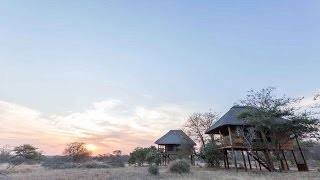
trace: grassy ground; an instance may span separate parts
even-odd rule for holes
[[[288,179],[292,180],[299,179],[320,179],[320,172],[314,170],[307,172],[298,172],[294,171],[283,173],[275,173],[255,171],[247,171],[249,172],[241,171],[227,170],[221,169],[217,170],[197,168],[193,167],[191,173],[183,175],[180,175],[168,173],[165,167],[160,167],[160,175],[156,176],[149,175],[146,167],[132,167],[118,168],[96,169],[75,169],[53,170],[48,170],[36,165],[32,166],[26,166],[15,167],[17,168],[8,171],[3,169],[0,172],[7,175],[0,175],[0,179],[19,179],[52,180],[68,180],[81,179],[104,180],[106,179],[111,180],[138,180],[165,179],[188,180],[194,180],[198,179],[209,180],[219,179],[224,180],[232,180],[255,179],[259,180],[272,179],[277,179],[281,180]]]

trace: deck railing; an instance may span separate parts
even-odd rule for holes
[[[220,138],[216,140],[217,143],[221,145],[222,148],[234,146],[232,147],[246,148],[250,148],[247,146],[249,146],[241,137],[237,136],[232,136],[232,142],[233,142],[231,146],[230,136],[223,136],[220,140]],[[254,142],[252,143],[252,147],[255,149],[265,149],[265,144],[259,139],[258,139]],[[284,143],[281,144],[281,149],[288,150],[294,149],[293,148],[293,144],[292,140],[289,140]],[[269,142],[268,144],[267,142],[268,148],[269,149],[273,149],[274,144],[273,142]]]

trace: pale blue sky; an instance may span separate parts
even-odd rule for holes
[[[205,111],[210,108],[223,113],[236,101],[245,95],[250,88],[257,89],[268,86],[278,86],[280,92],[295,96],[310,95],[319,89],[320,65],[320,1],[296,1],[290,0],[276,1],[162,1],[95,1],[91,0],[83,1],[76,0],[72,1],[19,1],[1,1],[0,10],[0,100],[19,104],[48,113],[61,113],[82,109],[94,102],[112,98],[119,99],[127,99],[128,103],[153,106],[165,103],[184,104],[195,104]]]

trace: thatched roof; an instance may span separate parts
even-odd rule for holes
[[[214,124],[208,129],[207,129],[205,133],[208,134],[218,134],[220,129],[227,126],[231,126],[244,125],[244,121],[240,119],[239,120],[239,115],[244,112],[249,110],[250,108],[246,106],[234,106],[224,115]]]
[[[192,145],[196,145],[196,143],[188,136],[181,130],[171,130],[155,142],[155,144],[162,145],[173,144],[178,145],[185,144]]]

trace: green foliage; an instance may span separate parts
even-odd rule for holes
[[[67,144],[67,146],[64,151],[64,155],[65,155],[71,159],[72,161],[77,162],[88,160],[92,152],[90,151],[86,148],[86,144],[83,142],[72,142],[74,143]]]
[[[148,170],[149,174],[154,175],[159,175],[159,169],[157,165],[149,165]]]
[[[4,147],[0,148],[0,163],[5,163],[9,162],[12,156],[11,152],[11,148],[10,150],[9,146],[2,146]]]
[[[145,148],[139,147],[135,148],[133,152],[130,153],[130,156],[128,162],[130,164],[137,164],[138,166],[142,166],[146,161],[149,164],[156,163],[156,165],[159,161],[160,163],[160,159],[158,159],[157,154],[157,150],[155,146],[150,146],[152,147]]]
[[[249,107],[247,111],[240,114],[239,118],[243,119],[248,125],[253,125],[255,129],[260,135],[265,147],[272,146],[275,150],[275,155],[281,166],[279,169],[284,169],[284,164],[281,158],[280,151],[281,147],[292,137],[305,138],[313,138],[320,139],[320,124],[319,119],[315,118],[314,113],[305,111],[301,114],[301,110],[298,106],[302,98],[292,98],[284,96],[280,97],[277,97],[274,92],[276,88],[270,87],[257,91],[251,90],[245,99],[240,101],[241,105]],[[270,157],[267,157],[268,164],[274,169],[271,162]]]
[[[14,147],[13,151],[16,157],[17,156],[22,157],[26,159],[27,160],[36,160],[34,161],[41,160],[43,158],[42,153],[37,151],[37,148],[29,144],[25,144],[20,146]]]
[[[223,160],[223,155],[218,145],[214,142],[209,142],[211,143],[207,143],[205,147],[202,147],[202,156],[201,156],[208,165],[214,167],[219,167],[220,165],[220,161]]]
[[[12,150],[13,154],[9,161],[9,167],[13,167],[19,165],[23,163],[31,164],[38,163],[43,160],[44,160],[45,157],[43,156],[41,152],[37,151],[37,148],[29,144],[25,144],[23,145],[17,146]]]
[[[70,159],[64,156],[50,156],[52,157],[47,157],[45,161],[42,164],[43,167],[50,169],[61,169],[80,168],[88,168],[88,169],[92,168],[96,169],[101,168],[107,168],[114,167],[107,163],[94,160],[84,162],[78,163],[80,162],[74,162]]]
[[[124,167],[126,162],[128,162],[129,158],[129,156],[127,155],[123,155],[118,151],[114,151],[113,154],[107,154],[99,155],[93,158],[95,160],[100,161],[98,162],[103,162],[111,166],[112,167]]]
[[[191,166],[189,162],[187,160],[183,159],[176,159],[178,160],[171,161],[168,167],[169,171],[169,172],[174,173],[178,173],[180,174],[185,173],[189,173],[190,171],[190,166]]]
[[[278,97],[274,94],[276,88],[271,87],[256,91],[252,90],[248,92],[246,99],[240,101],[240,104],[253,108],[239,115],[240,118],[245,120],[247,123],[255,126],[257,130],[264,134],[270,134],[275,141],[277,141],[280,134],[281,138],[285,135],[289,136],[293,134],[300,137],[320,138],[319,129],[320,125],[319,120],[314,117],[312,112],[306,112],[301,113],[299,107],[296,107],[302,98],[291,98],[286,96]],[[280,142],[274,142],[278,144]]]
[[[159,165],[160,163],[160,154],[156,151],[153,150],[149,151],[146,155],[145,161],[146,160],[148,164],[151,164],[156,163],[154,164]]]

